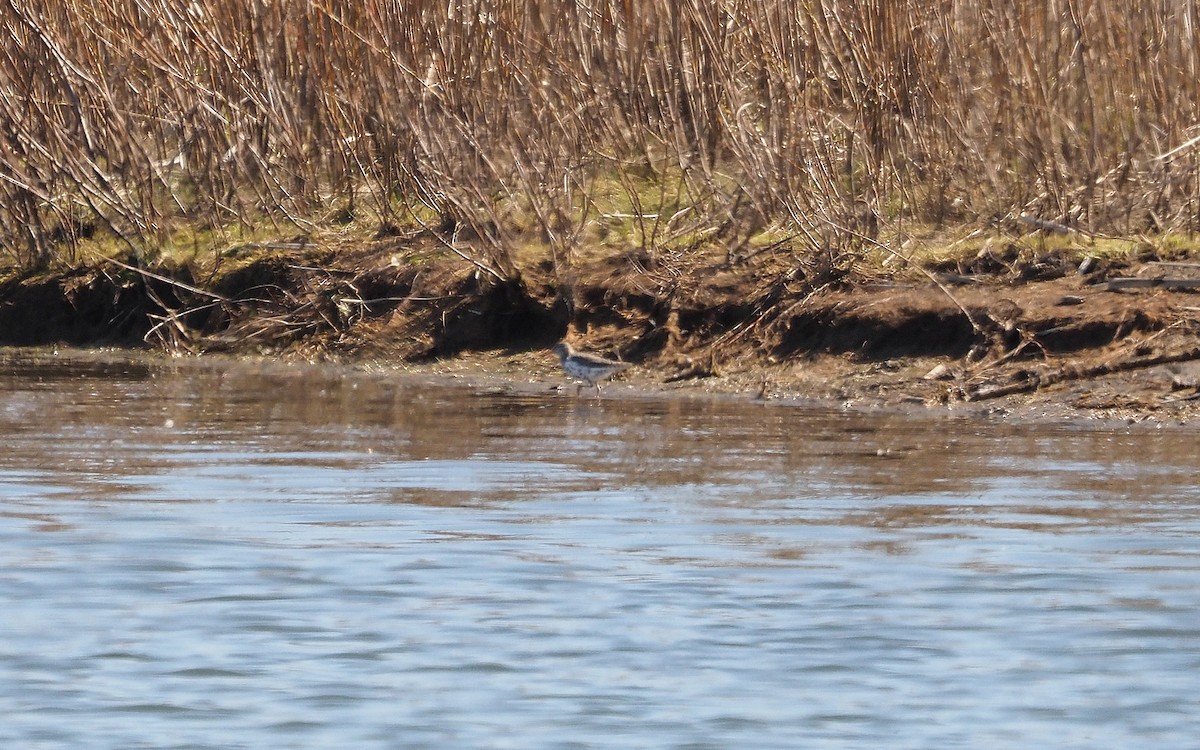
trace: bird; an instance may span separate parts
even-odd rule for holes
[[[595,388],[597,397],[600,393],[600,382],[631,366],[629,363],[612,360],[593,354],[577,351],[569,342],[563,341],[556,344],[552,350],[558,356],[563,370],[571,377],[587,383]],[[577,394],[583,386],[581,382],[577,389]]]

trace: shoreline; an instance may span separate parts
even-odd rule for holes
[[[575,400],[585,405],[600,405],[626,399],[667,401],[714,402],[748,408],[785,408],[837,414],[867,414],[901,419],[971,421],[980,425],[1048,427],[1089,430],[1200,429],[1200,408],[1170,415],[1141,411],[1096,410],[1082,411],[1064,404],[1052,394],[1039,399],[1019,399],[1000,404],[933,404],[908,400],[867,399],[843,400],[781,390],[766,395],[739,387],[738,381],[716,378],[700,387],[690,384],[664,383],[637,366],[605,385],[598,400],[587,388],[576,396],[574,381],[560,370],[550,351],[516,354],[478,353],[449,360],[415,364],[364,360],[310,361],[245,354],[172,355],[153,350],[116,347],[0,347],[0,367],[41,369],[63,362],[83,370],[94,369],[100,377],[119,369],[142,368],[148,373],[175,368],[243,368],[279,374],[308,375],[332,379],[359,378],[390,382],[399,386],[461,389],[476,394]],[[539,358],[543,365],[530,368]]]
[[[492,280],[455,256],[433,255],[432,243],[416,241],[399,253],[395,244],[338,250],[312,247],[249,254],[235,262],[217,259],[215,268],[140,268],[101,261],[35,277],[11,277],[0,285],[0,346],[148,348],[163,355],[254,357],[478,379],[496,376],[512,387],[573,388],[549,348],[558,341],[635,365],[608,392],[620,392],[624,384],[662,394],[716,395],[823,408],[916,411],[1074,421],[1194,423],[1200,411],[1200,264],[1129,258],[1087,261],[1088,272],[1079,269],[1082,253],[1047,252],[990,273],[961,261],[914,269],[859,271],[834,281],[806,274],[791,256],[761,256],[754,264],[732,267],[717,260],[648,268],[645,258],[614,251],[575,264],[565,276],[544,263],[526,266],[513,279]]]

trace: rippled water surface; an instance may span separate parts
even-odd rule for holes
[[[145,362],[0,353],[0,747],[27,748],[625,748],[995,748],[1196,747],[1200,739],[1200,441],[1196,432],[1023,427],[952,418],[920,419],[681,399],[574,397],[573,393],[509,392],[313,366]]]

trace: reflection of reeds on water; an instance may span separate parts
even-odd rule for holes
[[[46,5],[9,4],[0,10],[3,140],[0,161],[0,244],[19,264],[40,265],[85,237],[118,238],[134,250],[177,237],[181,224],[199,230],[259,227],[281,235],[365,219],[389,231],[423,224],[487,273],[511,277],[516,247],[540,245],[561,268],[580,240],[618,239],[654,253],[716,242],[734,252],[760,231],[836,255],[906,223],[1021,221],[1126,233],[1187,228],[1196,202],[1196,11],[1191,4],[1096,0],[1083,13],[1072,3],[755,1],[733,4],[660,0],[413,3],[247,3],[230,0],[158,0],[142,4],[63,1]]]

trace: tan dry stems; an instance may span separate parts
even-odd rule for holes
[[[1193,231],[1200,211],[1200,45],[1197,0],[798,0],[636,0],[299,3],[234,0],[5,0],[0,9],[0,245],[19,266],[41,266],[91,232],[107,232],[139,252],[160,241],[180,222],[211,228],[277,223],[306,231],[332,208],[390,225],[426,224],[455,249],[499,277],[518,273],[512,250],[535,233],[565,280],[584,231],[605,213],[633,216],[632,241],[653,257],[680,237],[737,245],[765,226],[800,238],[800,249],[851,258],[885,226],[902,231],[905,222],[978,224],[1026,215],[1100,232]],[[615,201],[597,183],[621,186]]]

